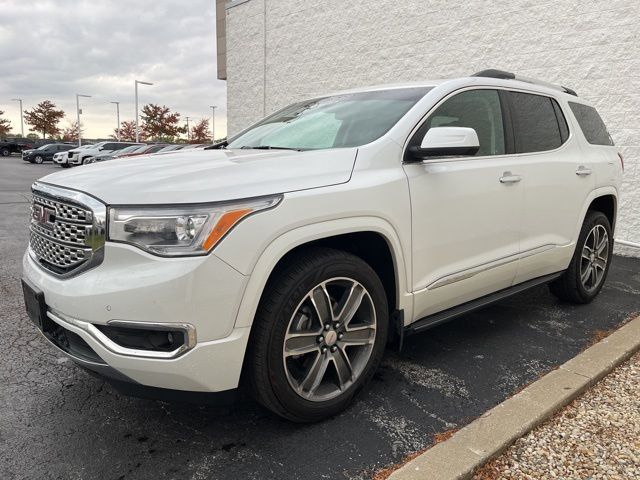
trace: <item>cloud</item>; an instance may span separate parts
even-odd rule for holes
[[[220,106],[216,111],[216,137],[226,133],[226,83],[216,79],[215,0],[111,0],[107,1],[89,0],[0,0],[2,19],[0,26],[0,64],[2,68],[0,79],[0,108],[11,121],[15,133],[20,129],[18,104],[10,98],[23,98],[25,110],[45,99],[50,99],[68,114],[61,126],[75,119],[75,93],[87,94],[93,97],[80,100],[87,137],[105,137],[116,127],[115,108],[109,101],[121,101],[121,120],[134,119],[134,79],[153,82],[154,86],[140,86],[140,106],[148,102],[164,104],[186,116],[197,118],[210,118],[212,104]]]

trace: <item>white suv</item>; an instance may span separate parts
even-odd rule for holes
[[[25,302],[30,316],[50,341],[79,364],[106,377],[130,392],[167,398],[177,393],[200,395],[248,387],[258,401],[276,413],[294,421],[316,421],[340,412],[374,373],[388,344],[527,288],[548,282],[554,295],[573,303],[591,302],[603,286],[611,259],[623,162],[595,109],[568,89],[489,70],[468,78],[353,90],[295,103],[233,137],[225,148],[171,153],[159,156],[108,162],[47,176],[34,184],[30,245],[23,262]]]
[[[69,151],[67,157],[53,160],[64,168],[71,166],[81,165],[89,163],[93,163],[93,159],[98,156],[116,152],[127,147],[137,145],[136,143],[130,142],[101,142],[94,145],[83,147],[79,147]]]

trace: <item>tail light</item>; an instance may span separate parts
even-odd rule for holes
[[[618,156],[620,160],[622,169],[624,172],[624,160],[622,155],[619,151],[618,153]]]

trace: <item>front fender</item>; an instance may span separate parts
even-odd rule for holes
[[[245,290],[236,319],[235,327],[240,328],[252,325],[262,293],[269,277],[278,262],[291,250],[306,243],[333,236],[350,233],[365,232],[374,232],[380,234],[387,240],[392,254],[397,282],[397,290],[398,308],[404,310],[406,318],[412,318],[413,303],[412,296],[408,291],[408,274],[402,247],[397,233],[390,223],[379,217],[351,217],[321,222],[307,225],[290,230],[271,241],[259,257],[250,274],[250,278]]]

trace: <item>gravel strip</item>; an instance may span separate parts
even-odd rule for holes
[[[548,479],[640,479],[640,353],[638,353],[545,423],[517,441],[500,456],[480,469],[474,476],[474,480],[513,479],[543,480]]]

